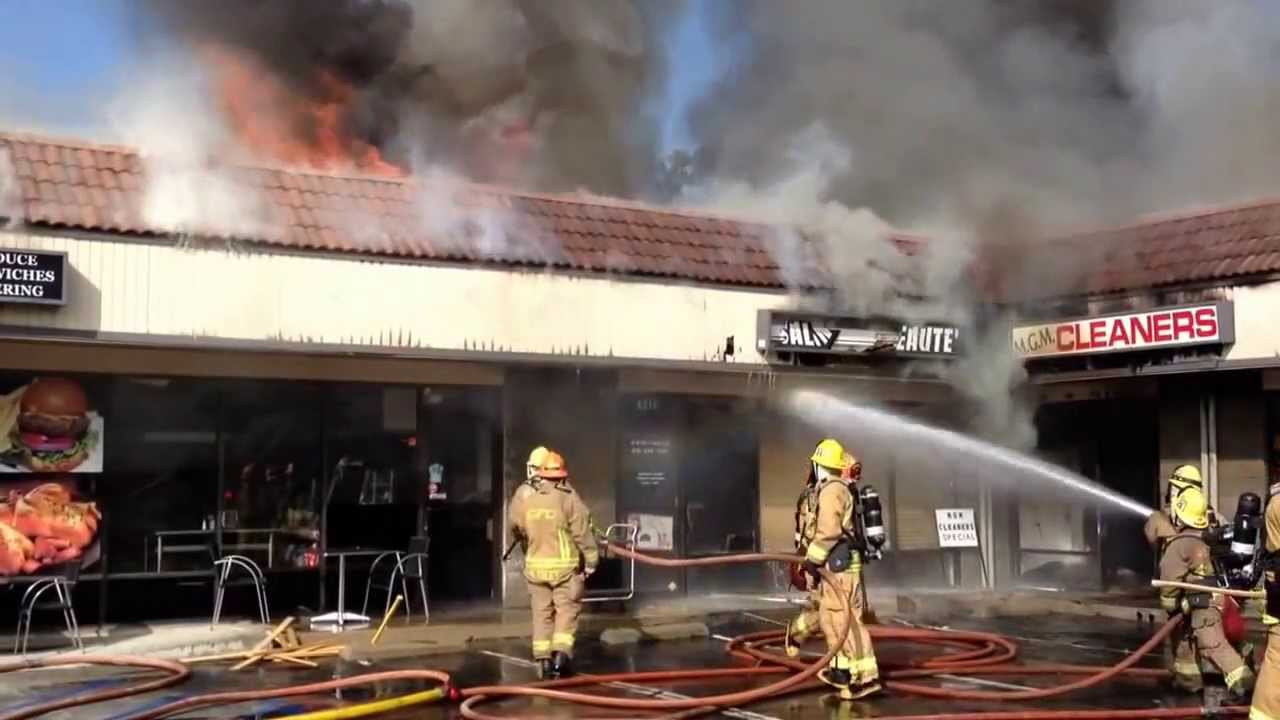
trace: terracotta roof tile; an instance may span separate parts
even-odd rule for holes
[[[275,231],[236,239],[306,249],[505,264],[550,266],[577,270],[675,277],[714,283],[777,287],[784,285],[782,272],[768,251],[774,229],[762,224],[641,206],[596,197],[522,194],[485,186],[429,186],[427,181],[326,175],[269,168],[225,168],[264,202]],[[129,148],[0,133],[0,147],[8,148],[26,223],[133,234],[160,235],[166,231],[145,220],[143,210],[146,162]],[[423,201],[435,202],[430,193],[449,193],[439,205],[459,204],[458,218],[468,218],[468,208],[478,211],[465,238],[433,237],[423,220]],[[803,254],[813,266],[795,274],[821,281],[816,247]],[[916,254],[922,241],[918,238],[896,237],[891,239],[904,254]],[[1280,225],[1280,213],[1270,213],[1256,222]],[[507,237],[497,238],[481,229],[485,224]]]
[[[979,281],[992,299],[1012,301],[1078,294],[1103,295],[1190,284],[1231,282],[1280,272],[1280,200],[1267,200],[1249,204],[1146,219],[1136,223],[1050,239],[1020,254],[1010,253],[1026,264],[1078,266],[1082,257],[1090,266],[1071,287],[1038,288],[1014,288],[1006,283],[1019,272],[1018,263],[1006,262],[1002,269],[999,254],[1010,251],[1008,246],[989,248],[978,271]],[[1010,277],[1001,277],[1001,271],[1010,273]]]

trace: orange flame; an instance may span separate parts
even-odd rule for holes
[[[345,125],[345,118],[355,97],[354,87],[324,70],[317,70],[316,85],[319,89],[315,97],[308,97],[288,87],[253,58],[220,46],[205,46],[201,52],[214,70],[221,101],[231,129],[246,148],[261,158],[286,165],[332,172],[353,171],[380,176],[404,176],[404,170],[386,161],[375,146],[353,135]]]

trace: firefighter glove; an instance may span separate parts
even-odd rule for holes
[[[802,566],[805,573],[811,577],[814,583],[820,582],[821,578],[820,572],[821,566],[811,560],[805,559]]]

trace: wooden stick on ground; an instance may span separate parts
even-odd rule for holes
[[[287,653],[276,653],[267,657],[274,662],[286,662],[311,668],[317,668],[318,664],[309,660],[299,658]]]
[[[250,649],[245,660],[233,666],[231,670],[238,671],[257,663],[269,654],[273,652],[270,648],[285,631],[296,621],[291,615],[279,624],[260,642]]]
[[[398,594],[395,599],[390,608],[387,612],[377,630],[371,639],[370,644],[375,645],[377,644],[386,627],[391,619],[397,611],[404,599],[403,595]]]

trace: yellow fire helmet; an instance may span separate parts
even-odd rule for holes
[[[527,479],[533,479],[536,475],[537,469],[544,463],[549,451],[545,446],[539,446],[532,450],[526,463],[526,471]]]
[[[1184,490],[1191,487],[1202,487],[1203,481],[1201,474],[1198,468],[1194,465],[1186,464],[1175,468],[1169,479],[1170,484],[1176,487],[1180,490]]]
[[[1175,518],[1183,525],[1197,529],[1205,529],[1208,525],[1208,506],[1207,499],[1199,487],[1191,486],[1181,492],[1174,501],[1172,509]]]
[[[843,470],[846,466],[846,452],[843,447],[838,441],[829,438],[821,441],[816,447],[810,459],[816,465],[838,472]]]

